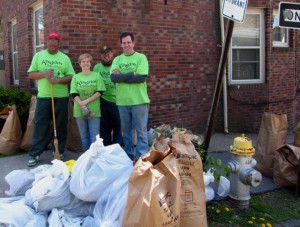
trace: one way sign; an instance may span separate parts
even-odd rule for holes
[[[280,1],[279,10],[279,26],[282,27],[295,28],[299,29],[300,27],[300,5],[299,3],[281,2]]]

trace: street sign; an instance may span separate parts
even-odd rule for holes
[[[247,8],[248,0],[223,0],[222,11],[222,15],[227,18],[231,20],[233,20],[240,23],[243,23],[245,15],[246,10]]]
[[[279,8],[279,25],[280,27],[295,28],[299,29],[300,27],[300,5],[299,3],[281,2],[280,1]]]

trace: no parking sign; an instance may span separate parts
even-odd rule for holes
[[[233,20],[240,23],[243,23],[245,15],[246,10],[247,8],[248,0],[223,0],[222,11],[222,15],[227,18],[231,20]]]

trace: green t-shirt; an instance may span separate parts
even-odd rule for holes
[[[103,93],[102,98],[110,102],[116,103],[116,84],[111,81],[110,72],[111,66],[106,66],[101,63],[99,63],[95,65],[93,69],[94,72],[98,72],[102,78],[104,82],[106,89],[107,90]]]
[[[147,86],[146,81],[143,83],[136,83],[132,84],[124,83],[116,83],[116,104],[120,106],[129,106],[142,104],[151,103],[147,93]],[[137,52],[129,56],[122,54],[114,59],[111,68],[111,74],[113,69],[117,69],[122,74],[130,73],[131,72],[135,72],[140,75],[148,75],[149,71],[149,66],[148,61],[145,55]]]
[[[80,100],[84,100],[92,96],[95,92],[100,91],[105,91],[105,87],[104,83],[102,79],[97,72],[91,72],[90,74],[86,75],[79,73],[72,77],[70,93],[72,94],[76,93],[79,94]],[[93,110],[95,113],[94,117],[99,117],[101,116],[100,107],[100,98],[98,98],[93,101],[87,104],[87,108]],[[74,105],[74,109],[73,113],[74,117],[83,117],[81,108],[75,100]]]
[[[50,68],[54,68],[54,77],[58,78],[62,78],[68,76],[73,76],[75,73],[71,61],[67,55],[59,51],[55,54],[51,54],[46,50],[42,50],[34,55],[29,70],[28,68],[28,73],[33,72],[45,72]],[[51,97],[51,90],[49,80],[44,78],[38,80],[38,92],[37,97],[46,98]],[[54,90],[54,97],[69,97],[68,85],[66,84],[53,84]]]

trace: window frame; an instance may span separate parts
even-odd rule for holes
[[[254,14],[259,16],[260,20],[259,24],[260,28],[260,45],[258,46],[239,46],[239,48],[235,47],[232,46],[232,37],[231,40],[230,47],[228,57],[229,61],[228,68],[229,69],[228,76],[228,81],[229,85],[251,84],[258,84],[265,83],[265,26],[264,22],[265,18],[265,14],[263,9],[254,9],[248,8],[245,16],[245,20],[247,19],[247,15],[249,15]],[[233,55],[232,53],[234,49],[258,49],[260,58],[259,65],[259,79],[253,79],[241,80],[233,79]]]
[[[12,62],[13,80],[13,84],[15,85],[19,85],[19,78],[18,61],[18,50],[17,27],[17,22],[16,18],[13,18],[11,21],[11,40]]]
[[[37,30],[36,17],[36,13],[37,11],[42,9],[43,12],[43,2],[41,1],[36,2],[32,7],[33,7],[33,36],[34,34],[33,39],[33,50],[34,54],[38,52],[37,50],[40,49],[45,49],[42,47],[46,46],[44,44],[38,45],[37,46],[37,42],[38,36],[37,38],[37,33],[36,28]]]
[[[272,18],[272,35],[274,31],[274,21],[273,21],[275,16],[277,16],[278,18],[278,23],[276,27],[278,27],[280,29],[285,31],[286,35],[286,42],[274,41],[273,36],[272,37],[273,47],[278,47],[285,48],[289,47],[289,29],[287,28],[279,27],[279,10],[278,9],[274,9],[273,11]]]

